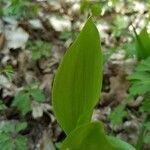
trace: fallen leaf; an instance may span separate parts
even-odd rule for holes
[[[14,49],[21,48],[25,48],[25,45],[29,37],[28,33],[27,33],[21,28],[19,27],[18,29],[17,27],[15,28],[12,27],[10,30],[9,28],[5,30],[5,34],[7,42],[7,47],[10,48]]]

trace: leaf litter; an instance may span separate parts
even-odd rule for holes
[[[24,131],[23,135],[27,136],[29,140],[29,149],[49,150],[53,150],[56,145],[64,139],[65,135],[60,129],[52,112],[51,103],[51,89],[53,82],[54,75],[61,59],[64,54],[66,49],[71,43],[75,36],[75,32],[78,33],[87,16],[86,12],[81,14],[80,9],[79,10],[80,5],[79,1],[70,1],[66,0],[61,2],[56,1],[40,2],[40,6],[39,15],[36,19],[32,19],[19,21],[8,19],[0,19],[0,69],[4,68],[9,65],[11,65],[14,71],[14,75],[9,79],[7,75],[0,72],[0,99],[7,108],[2,114],[0,118],[0,123],[13,120],[21,121],[23,119],[19,111],[11,107],[15,96],[18,91],[33,82],[39,83],[40,87],[46,97],[42,103],[33,102],[31,106],[32,114],[31,111],[26,114],[25,119],[28,124],[28,128]],[[105,64],[104,73],[104,85],[102,93],[101,102],[97,104],[93,116],[93,120],[102,120],[105,124],[105,128],[108,133],[113,132],[116,136],[124,139],[134,145],[139,132],[139,128],[144,119],[144,115],[136,111],[142,102],[142,98],[137,97],[135,101],[132,101],[126,104],[126,107],[119,108],[121,114],[125,109],[127,114],[124,114],[122,122],[120,125],[115,126],[110,122],[109,117],[112,111],[119,104],[128,96],[129,83],[126,79],[127,75],[132,72],[137,62],[136,58],[127,58],[126,51],[122,51],[122,48],[118,48],[120,49],[112,55]],[[106,52],[112,48],[119,45],[117,43],[125,43],[129,41],[124,35],[119,37],[115,36],[110,19],[113,20],[114,16],[109,15],[109,10],[104,7],[102,13],[105,19],[101,21],[96,22],[101,35],[102,44],[104,52]],[[135,2],[136,8],[132,11],[123,3],[119,3],[114,7],[115,13],[119,13],[125,17],[128,17],[129,22],[131,19],[134,26],[140,30],[145,22],[146,18],[145,9],[146,6],[141,2]],[[47,56],[43,56],[38,60],[32,60],[31,54],[27,49],[27,41],[34,42],[40,40],[45,42],[49,42],[52,46],[50,51],[51,55]],[[72,34],[63,41],[60,37],[61,33],[65,33],[69,31]],[[148,150],[147,145],[144,150]],[[130,21],[127,26],[130,26]],[[133,13],[139,14],[137,16]],[[68,41],[68,45],[66,41]]]

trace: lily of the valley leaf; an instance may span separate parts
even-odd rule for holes
[[[70,47],[67,51],[58,69],[54,82],[52,96],[53,102],[54,112],[59,123],[65,132],[68,134],[79,125],[89,122],[92,114],[92,110],[95,105],[99,99],[101,89],[102,79],[102,56],[101,52],[100,39],[98,31],[91,18],[89,18],[86,23],[78,37],[75,41]]]

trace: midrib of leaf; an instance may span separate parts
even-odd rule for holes
[[[80,67],[79,65],[78,67],[77,62],[75,65],[75,68],[80,69],[78,70],[81,70],[76,72],[79,74],[74,73],[74,79],[73,83],[75,83],[74,86],[74,91],[75,89],[74,93],[72,90],[72,96],[73,94],[75,98],[76,95],[80,95],[81,92],[82,96],[83,97],[79,97],[81,98],[80,101],[76,101],[76,103],[78,107],[74,107],[72,104],[72,108],[73,108],[77,109],[76,108],[79,110],[74,110],[75,114],[76,114],[75,116],[76,120],[78,120],[80,113],[78,113],[83,111],[83,107],[81,106],[85,106],[85,98],[86,100],[85,95],[85,88],[83,88],[79,91],[80,90],[76,88],[76,86],[77,88],[76,83],[79,84],[76,82],[74,82],[79,80],[77,79],[81,77],[83,82],[82,83],[84,86],[82,87],[85,87],[85,74],[84,75],[85,66],[84,68],[85,64],[84,57],[82,57],[83,59]],[[77,58],[80,58],[81,53],[83,56],[83,51],[78,51]],[[81,71],[82,76],[81,74],[80,76],[80,72]],[[77,60],[76,62],[78,61],[78,59],[75,60]]]
[[[77,80],[76,81],[77,74],[75,74],[79,71],[74,70],[73,77],[73,82],[72,80],[73,86],[73,90],[70,92],[72,92],[71,95],[77,95],[74,93],[78,93],[75,91],[79,90],[75,87],[77,87],[76,84],[75,80],[76,82]],[[77,119],[78,119],[79,114],[77,110],[76,109],[77,107],[74,106],[74,104],[73,102],[70,108],[74,109],[73,113],[74,112],[72,115],[73,116]],[[76,52],[78,52],[76,56],[75,68],[77,68],[78,70],[79,66],[77,64],[78,59],[76,58],[79,58],[79,51]],[[80,111],[81,107],[79,107],[80,106],[82,105],[76,104],[79,106],[78,107],[78,108]],[[80,101],[80,104],[83,102],[81,101]],[[79,101],[75,102],[77,103]],[[76,125],[76,122],[75,123]]]

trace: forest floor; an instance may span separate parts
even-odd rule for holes
[[[27,128],[21,131],[21,135],[27,137],[30,150],[52,150],[56,147],[59,147],[59,143],[65,138],[65,134],[61,129],[56,120],[52,110],[51,99],[51,92],[53,80],[55,74],[60,61],[70,44],[74,41],[86,20],[89,15],[89,10],[80,11],[80,3],[76,0],[50,1],[37,1],[35,2],[39,7],[37,16],[32,18],[15,18],[9,17],[7,9],[0,19],[0,98],[1,102],[0,109],[4,107],[0,113],[0,127],[7,122],[27,122]],[[124,2],[118,2],[114,5],[110,2],[105,2],[101,8],[101,16],[95,17],[95,22],[100,33],[101,39],[101,43],[104,55],[104,66],[103,87],[100,101],[96,107],[93,116],[93,120],[101,120],[104,124],[107,133],[112,134],[132,144],[136,144],[141,124],[145,118],[145,114],[140,112],[139,108],[143,100],[142,96],[135,97],[136,99],[128,101],[126,105],[121,105],[116,112],[112,113],[114,109],[128,99],[130,82],[126,79],[128,75],[132,73],[137,63],[136,59],[133,55],[135,51],[135,46],[133,41],[134,37],[133,26],[138,30],[142,29],[145,25],[147,21],[148,7],[145,3],[136,1],[128,3]],[[25,89],[34,89],[34,87],[41,90],[44,94],[44,99],[39,101],[33,100],[28,104],[20,102],[18,107],[23,109],[24,112],[16,107],[13,101],[17,101],[17,93]],[[145,150],[149,150],[150,146],[145,144]],[[27,13],[28,9],[24,11]],[[21,96],[20,101],[23,99]]]

